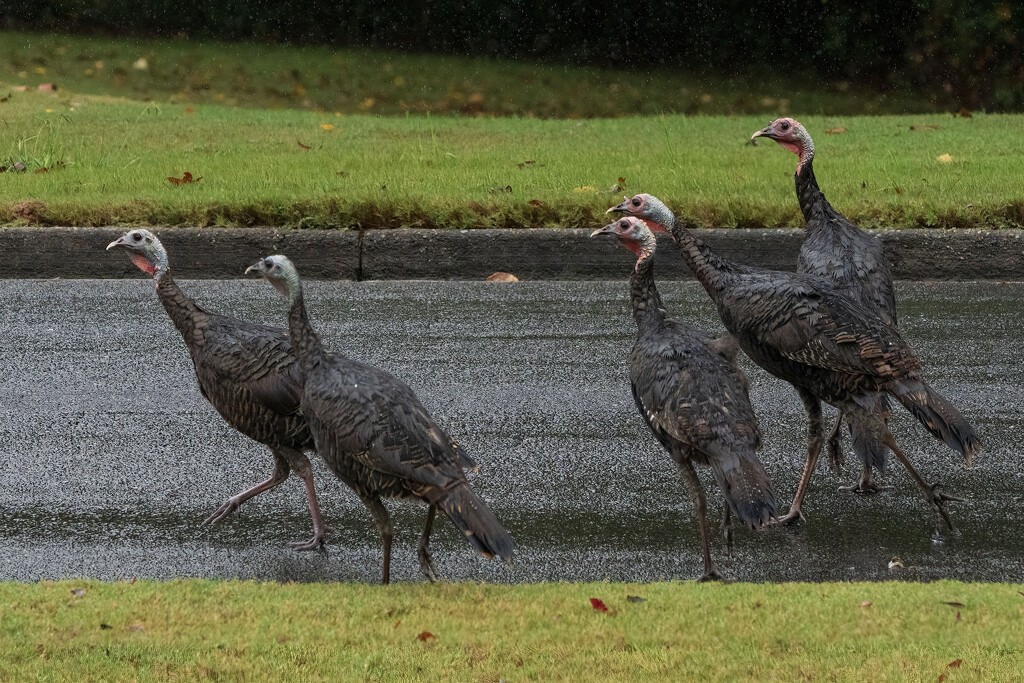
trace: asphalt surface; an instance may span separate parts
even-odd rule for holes
[[[297,553],[285,545],[312,532],[302,488],[297,478],[245,504],[240,512],[214,528],[199,525],[223,500],[265,478],[272,468],[268,450],[231,430],[199,394],[184,347],[146,280],[0,280],[0,353],[4,375],[0,398],[0,579],[230,577],[282,580],[378,580],[379,538],[361,502],[318,461],[314,461],[321,504],[331,529],[326,552]],[[306,292],[314,321],[330,347],[404,377],[439,421],[482,465],[473,482],[518,542],[514,570],[478,557],[443,516],[434,527],[433,552],[439,573],[446,580],[512,581],[693,578],[701,572],[695,520],[676,467],[647,431],[631,400],[625,363],[634,335],[626,282],[525,282],[513,284],[458,282],[310,282]],[[1020,348],[1024,284],[970,283],[900,283],[900,321],[931,382],[977,426],[987,448],[971,469],[900,410],[892,428],[925,477],[968,502],[950,504],[957,531],[936,533],[936,520],[898,464],[884,479],[896,489],[870,498],[836,490],[855,480],[856,472],[834,473],[822,462],[804,508],[808,520],[794,529],[737,533],[733,559],[713,549],[721,572],[748,581],[958,578],[1024,581],[1024,536],[1019,531],[1024,485],[1018,438],[1023,433],[1024,376]],[[746,363],[766,442],[761,458],[788,506],[803,462],[804,415],[794,390]],[[262,281],[185,281],[181,285],[207,308],[273,324],[285,323],[285,303]],[[426,508],[413,502],[391,502],[396,531],[392,580],[420,581],[415,546]],[[709,330],[721,329],[708,299],[695,283],[661,284],[669,310]],[[715,521],[723,504],[708,471],[702,471]]]

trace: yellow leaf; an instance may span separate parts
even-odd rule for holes
[[[367,110],[373,107],[375,103],[375,98],[371,97],[368,97],[359,105],[361,110]]]
[[[320,126],[323,130],[328,131],[332,131],[335,127],[335,126],[331,124],[322,123]]]
[[[55,110],[51,108],[49,108],[44,110],[47,113],[51,113]]]
[[[938,162],[945,163],[950,163],[954,160],[951,155],[947,153],[941,155],[936,158]]]
[[[46,74],[46,70],[45,68],[40,66],[35,69],[35,72],[40,75],[44,75]]]

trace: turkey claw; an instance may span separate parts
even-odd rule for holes
[[[438,582],[438,578],[433,564],[431,555],[429,551],[425,546],[421,545],[418,550],[418,554],[421,573],[432,583]]]
[[[319,550],[323,548],[325,543],[325,534],[322,532],[313,534],[315,535],[309,541],[296,541],[288,543],[289,547],[298,552]]]
[[[799,521],[806,521],[806,518],[799,509],[793,510],[791,509],[789,512],[781,517],[775,518],[768,522],[768,526],[773,526],[778,527],[795,524]]]
[[[236,497],[231,497],[201,523],[201,526],[213,525],[221,521],[233,512],[239,509],[242,502]]]

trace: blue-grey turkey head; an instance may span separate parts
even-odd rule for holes
[[[652,231],[665,233],[669,233],[675,216],[662,201],[652,195],[645,193],[635,195],[631,198],[625,197],[623,202],[608,209],[605,213],[618,213],[636,217],[643,221]]]
[[[282,295],[290,300],[294,299],[300,288],[300,280],[294,264],[284,255],[273,255],[261,259],[246,269],[245,273],[257,272],[275,287]]]
[[[162,275],[168,271],[168,259],[166,251],[158,238],[152,233],[145,229],[134,229],[107,245],[106,250],[122,249],[128,252],[133,263],[141,270],[153,276],[155,280],[159,280]]]

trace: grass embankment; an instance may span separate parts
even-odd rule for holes
[[[398,585],[385,588],[352,584],[288,585],[188,580],[176,582],[0,584],[0,679],[51,678],[65,680],[177,679],[330,680],[415,678],[421,680],[616,679],[930,681],[1016,681],[1024,667],[1024,597],[1020,586],[937,583],[730,585],[662,584]],[[588,599],[601,599],[610,611],[595,611]],[[627,595],[642,597],[645,602],[628,602]]]
[[[646,117],[581,121],[436,117],[380,117],[135,102],[59,92],[14,92],[0,107],[5,143],[0,142],[0,166],[22,161],[27,171],[0,173],[0,223],[95,225],[110,224],[274,225],[298,227],[592,227],[604,221],[603,210],[626,195],[645,190],[663,198],[693,225],[708,227],[773,227],[802,225],[792,183],[796,157],[772,143],[746,144],[751,133],[766,123],[762,117]],[[1020,136],[1024,115],[999,115],[956,118],[945,114],[908,117],[810,117],[803,120],[817,140],[816,176],[834,205],[864,226],[1015,227],[1024,222],[1024,137]],[[166,178],[187,172],[202,180],[174,187]]]
[[[423,113],[574,118],[670,113],[707,114],[776,114],[797,111],[804,114],[930,112],[935,106],[917,97],[895,93],[859,92],[845,82],[824,83],[766,69],[767,77],[714,75],[710,78],[674,72],[636,72],[472,58],[412,55],[375,50],[337,50],[321,47],[300,48],[232,43],[70,37],[9,32],[0,32],[0,86],[52,84],[71,91],[179,103],[205,103],[379,114]]]

